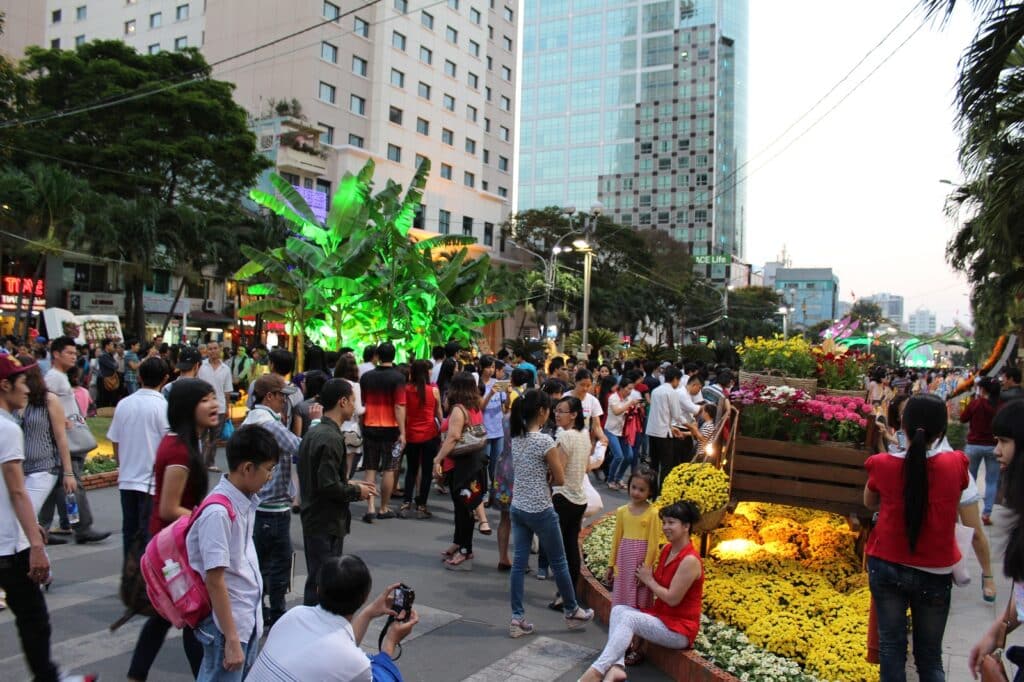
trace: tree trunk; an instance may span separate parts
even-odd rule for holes
[[[169,310],[166,316],[161,331],[161,338],[165,334],[171,320],[175,312],[177,306],[186,284],[186,280],[183,276]]]

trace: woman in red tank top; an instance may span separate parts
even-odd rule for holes
[[[699,554],[690,539],[690,528],[701,519],[699,511],[692,502],[684,501],[664,508],[660,511],[663,532],[668,542],[661,551],[657,568],[641,567],[636,570],[636,579],[650,589],[655,599],[653,608],[641,610],[625,605],[614,605],[610,617],[608,641],[598,658],[581,678],[581,682],[619,681],[627,679],[623,660],[634,635],[667,648],[684,649],[691,646],[699,630],[704,579],[702,563]]]

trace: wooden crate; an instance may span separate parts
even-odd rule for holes
[[[863,490],[868,478],[863,462],[873,453],[866,449],[828,445],[808,445],[783,441],[737,436],[731,462],[732,501],[756,501],[812,508],[865,519],[870,518],[871,513],[863,504]]]

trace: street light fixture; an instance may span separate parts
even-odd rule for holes
[[[604,207],[602,203],[596,201],[592,204],[590,214],[584,220],[583,238],[574,240],[573,246],[584,253],[584,291],[582,333],[582,351],[589,357],[589,319],[592,265],[594,250],[587,238],[595,232],[597,220],[603,212]],[[566,207],[566,211],[570,208],[576,207]]]

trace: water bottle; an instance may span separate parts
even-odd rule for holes
[[[67,515],[69,524],[73,526],[78,524],[80,521],[79,507],[74,493],[70,493],[65,495]]]
[[[391,453],[392,461],[391,468],[395,469],[401,457],[403,450],[402,446],[400,441],[396,441],[392,449]]]
[[[181,569],[180,564],[169,558],[165,560],[162,571],[168,591],[172,600],[177,601],[187,594],[188,587],[185,575]]]

